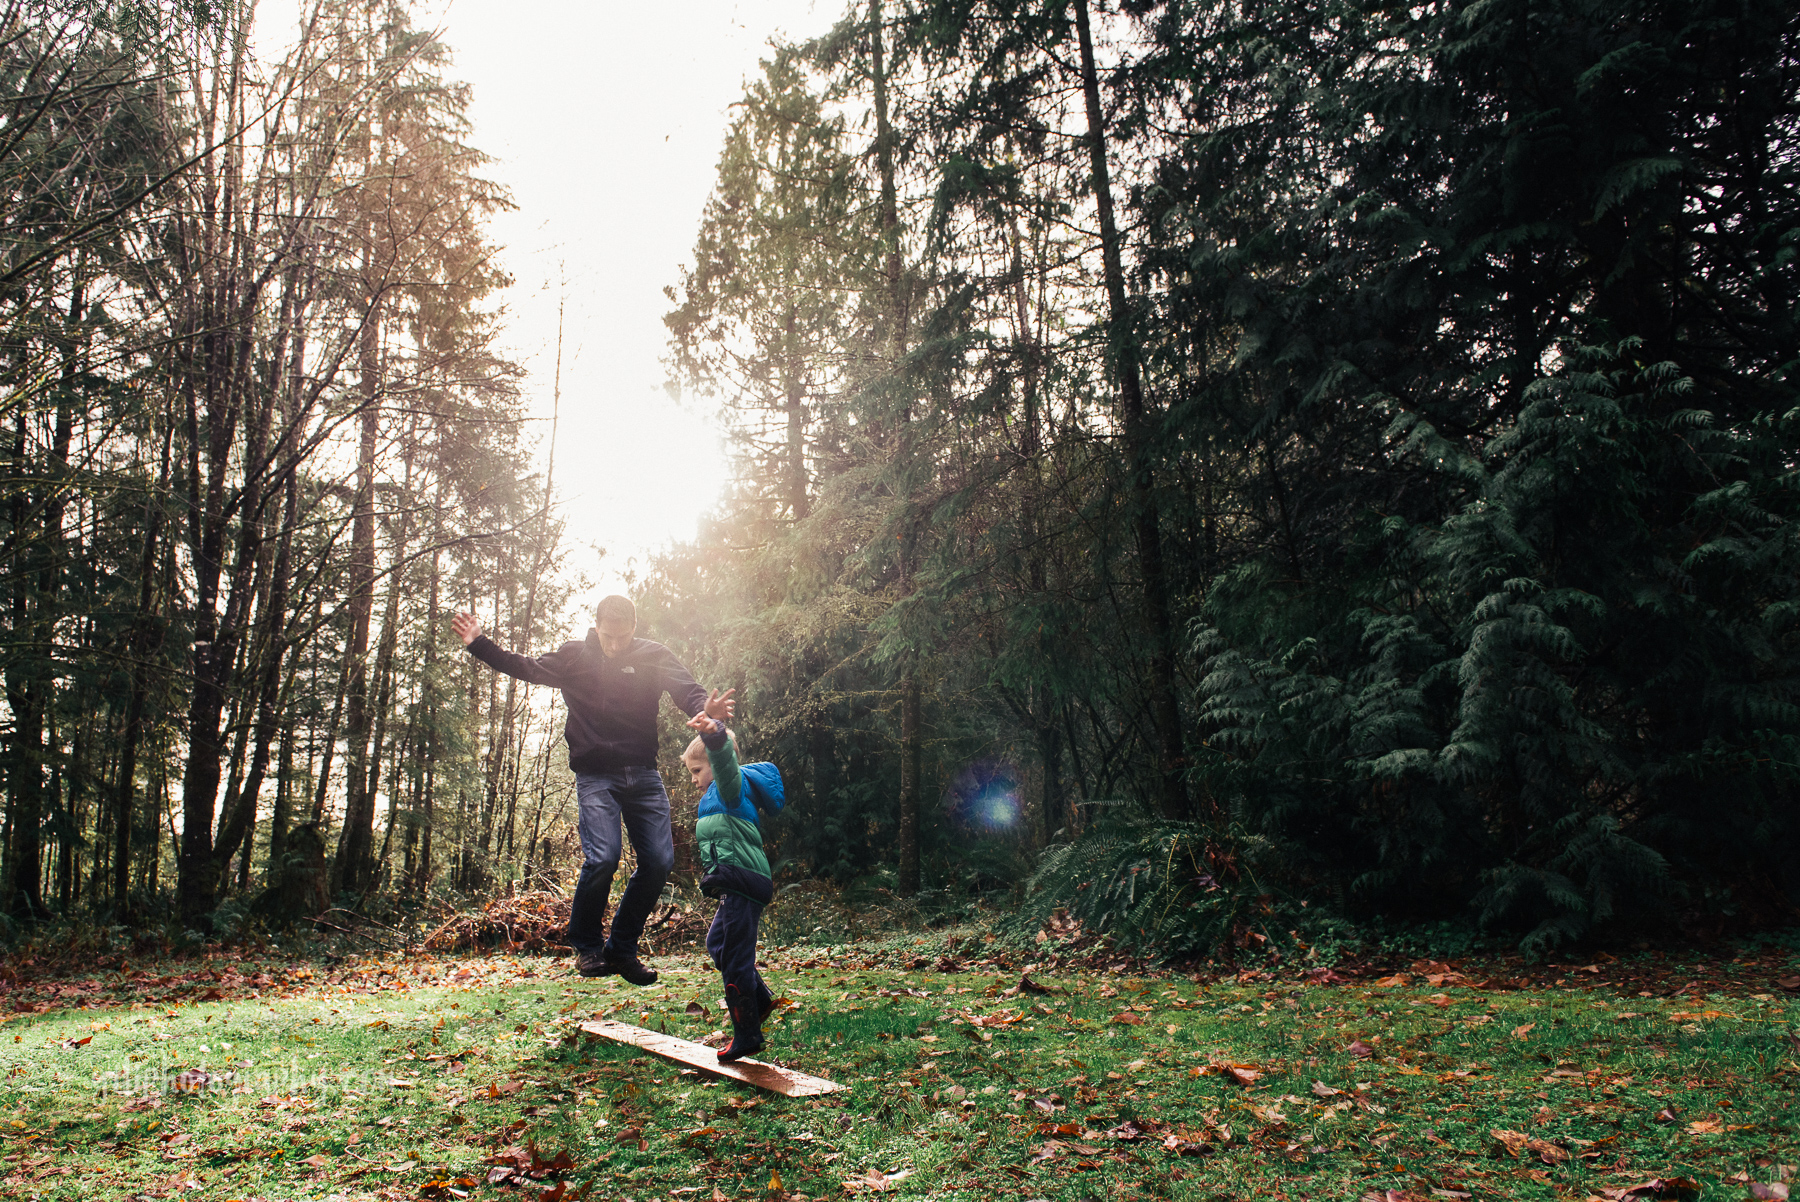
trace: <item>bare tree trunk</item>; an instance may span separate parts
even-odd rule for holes
[[[347,662],[340,673],[338,690],[322,747],[320,764],[311,809],[310,822],[323,825],[332,764],[334,758],[340,723],[345,706],[349,679],[349,666]]]
[[[378,886],[378,865],[386,856],[386,844],[378,858],[374,855],[372,834],[375,800],[380,789],[382,753],[387,741],[393,694],[394,668],[399,623],[398,602],[400,579],[397,571],[391,581],[382,634],[377,654],[375,715],[376,719],[367,779],[361,789],[370,824],[369,836],[371,861],[363,873],[359,896],[365,896]],[[396,564],[404,555],[404,540],[396,548]],[[391,838],[391,807],[388,834]]]
[[[901,893],[908,896],[917,893],[921,886],[919,819],[921,787],[920,772],[920,686],[916,672],[910,671],[903,676],[901,690],[901,785],[902,805],[900,817],[898,886]]]
[[[374,470],[379,431],[379,399],[381,307],[378,290],[371,288],[361,345],[361,426],[353,523],[348,606],[351,630],[347,656],[345,814],[333,870],[332,892],[362,893],[367,889],[372,854],[373,798],[365,791],[369,773],[369,743],[372,714],[368,694],[368,664],[374,593],[375,515]]]
[[[421,706],[425,714],[425,733],[422,753],[424,777],[421,792],[422,811],[418,816],[421,850],[411,878],[410,889],[421,896],[428,887],[432,871],[435,769],[439,713],[437,699],[437,677],[438,609],[440,602],[442,519],[445,482],[440,478],[434,512],[433,546],[428,595],[428,622],[425,632],[425,662]]]
[[[283,676],[293,532],[298,520],[298,474],[291,474],[287,481],[281,532],[263,610],[260,675],[255,699],[254,744],[251,761],[235,807],[221,828],[219,846],[214,855],[222,871],[239,842],[245,842],[246,879],[259,798],[277,729]]]
[[[899,371],[907,349],[910,298],[905,279],[898,214],[894,153],[894,133],[890,120],[881,0],[871,0],[870,11],[873,98],[876,120],[875,146],[879,179],[879,222],[886,248],[887,317],[892,371]],[[898,883],[900,894],[910,896],[920,889],[919,821],[920,817],[920,741],[919,718],[920,687],[917,677],[916,654],[907,655],[900,682],[901,718],[901,775],[899,805]],[[910,591],[910,548],[903,545],[900,554],[903,591]],[[901,457],[910,455],[909,415],[902,414]]]
[[[281,735],[281,749],[278,762],[275,799],[270,818],[269,843],[265,870],[267,875],[272,876],[279,873],[286,850],[287,833],[291,825],[294,742],[297,734],[297,719],[291,717],[283,725]],[[289,704],[283,709],[290,709],[294,694],[291,681],[285,697]]]
[[[7,702],[13,717],[7,778],[11,802],[7,811],[9,837],[5,870],[7,889],[4,909],[22,918],[35,918],[41,911],[40,862],[44,753],[43,736],[45,707],[37,647],[28,647],[6,671]],[[13,629],[31,633],[35,617],[28,596],[32,586],[26,578],[14,583]],[[21,410],[14,462],[23,465],[26,418]],[[26,504],[22,492],[15,503],[15,529],[22,529]]]
[[[253,347],[255,315],[263,282],[249,273],[251,233],[244,225],[240,146],[230,140],[219,157],[205,156],[198,168],[194,207],[180,223],[178,275],[183,289],[174,360],[187,410],[189,541],[194,581],[193,658],[177,879],[179,912],[190,922],[213,909],[217,879],[212,847],[221,770],[221,722],[250,604],[260,546],[261,495],[269,434],[269,398],[256,396]],[[221,50],[201,136],[236,127],[244,102],[248,23],[239,19]],[[235,498],[228,498],[229,481],[238,469],[237,434],[247,416],[252,428],[241,455],[241,485]],[[230,577],[224,574],[233,514],[239,523]]]
[[[1181,725],[1175,667],[1173,622],[1160,536],[1160,518],[1155,494],[1139,355],[1125,293],[1120,239],[1115,222],[1108,164],[1106,130],[1097,79],[1087,0],[1074,0],[1095,198],[1101,234],[1104,282],[1109,304],[1109,347],[1121,399],[1135,531],[1152,645],[1150,709],[1159,744],[1161,801],[1165,816],[1181,820],[1190,816],[1186,785],[1187,753]]]
[[[117,782],[114,835],[112,892],[116,918],[126,922],[132,915],[130,892],[131,843],[138,753],[144,731],[145,711],[151,678],[151,662],[160,650],[164,632],[157,606],[155,584],[163,515],[162,499],[169,487],[173,426],[165,410],[163,443],[156,487],[146,505],[146,533],[140,564],[139,601],[128,643],[130,686]]]

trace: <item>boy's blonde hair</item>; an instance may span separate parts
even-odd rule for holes
[[[682,754],[682,759],[686,761],[692,759],[705,759],[707,750],[701,737],[697,735],[690,742]],[[737,738],[733,729],[726,727],[727,741],[736,748]]]

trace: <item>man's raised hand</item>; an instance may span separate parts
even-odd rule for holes
[[[458,612],[452,619],[453,629],[466,646],[470,644],[481,635],[481,629],[479,621],[472,613],[464,612]]]
[[[728,689],[722,693],[715,688],[705,703],[702,712],[714,721],[720,723],[727,722],[734,717],[735,712],[734,689]]]

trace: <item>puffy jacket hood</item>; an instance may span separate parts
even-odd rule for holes
[[[771,814],[781,812],[785,799],[784,783],[777,765],[767,762],[756,762],[738,766],[744,787],[736,800],[730,807],[726,805],[720,793],[717,781],[709,786],[698,805],[697,817],[703,819],[713,815],[725,814],[760,827],[759,811]]]
[[[785,798],[784,784],[779,768],[771,762],[756,762],[740,766],[740,770],[745,779],[752,799],[759,810],[769,813],[778,813],[783,809]]]

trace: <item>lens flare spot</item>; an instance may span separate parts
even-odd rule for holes
[[[1016,827],[1021,819],[1022,811],[1018,772],[1010,763],[998,760],[981,760],[967,766],[954,777],[944,796],[945,808],[954,821],[966,828],[989,833],[999,833]]]

